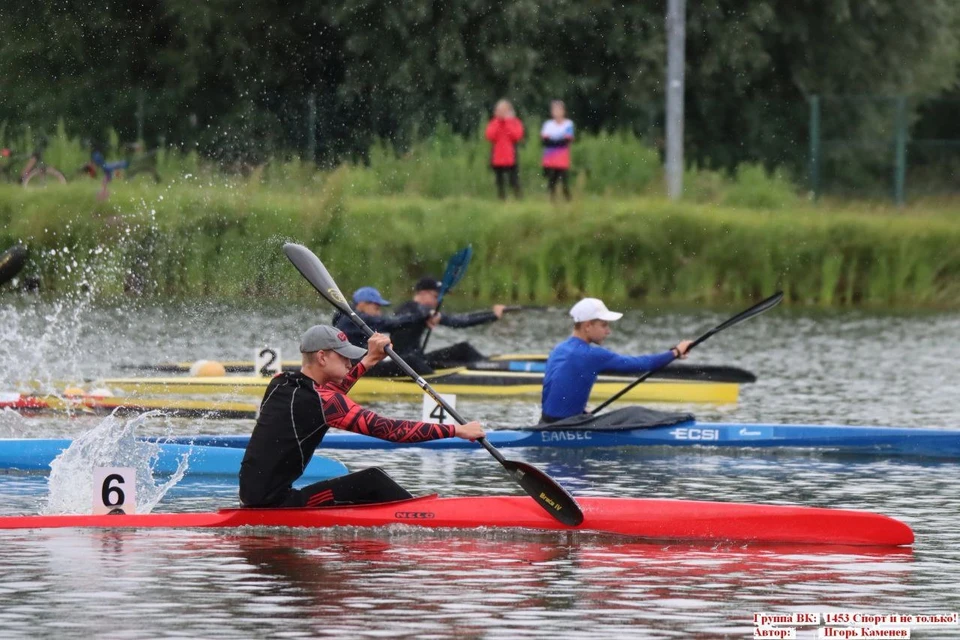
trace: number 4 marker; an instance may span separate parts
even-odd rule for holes
[[[421,421],[443,424],[448,424],[452,423],[449,416],[442,406],[435,402],[430,396],[425,394],[423,397],[423,404]],[[456,409],[456,394],[441,394],[441,397],[454,409]]]

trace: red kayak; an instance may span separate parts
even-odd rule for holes
[[[709,542],[826,544],[841,545],[892,546],[911,545],[914,540],[913,532],[906,524],[883,515],[857,511],[821,508],[673,500],[590,497],[577,498],[586,518],[579,527],[570,528],[554,520],[534,501],[527,497],[465,497],[443,498],[431,495],[392,503],[312,509],[225,509],[217,512],[201,513],[90,516],[86,515],[32,516],[0,517],[0,529],[93,528],[226,528],[254,526],[324,528],[338,526],[373,527],[399,524],[432,528],[473,529],[481,527],[539,530],[582,530],[646,539]]]
[[[12,393],[0,392],[0,410],[5,409],[9,409],[27,414],[51,409],[52,405],[48,402],[36,396],[25,396],[18,393]]]

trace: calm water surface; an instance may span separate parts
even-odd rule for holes
[[[589,451],[513,450],[510,456],[539,465],[579,495],[615,495],[797,504],[867,509],[901,518],[914,528],[918,541],[913,550],[663,545],[585,535],[484,531],[454,534],[398,528],[293,532],[288,530],[0,532],[0,635],[7,637],[384,637],[625,638],[750,637],[754,611],[842,611],[932,613],[960,610],[957,580],[960,557],[960,464],[840,457],[812,453],[769,455],[625,448]],[[690,407],[700,419],[960,428],[960,314],[880,316],[859,313],[812,315],[780,310],[705,342],[690,361],[741,366],[757,373],[761,382],[745,387],[736,407]],[[0,371],[5,389],[120,374],[122,364],[206,358],[249,358],[254,347],[270,344],[293,356],[298,332],[327,313],[325,309],[249,308],[220,306],[97,308],[8,299],[0,302]],[[485,452],[335,452],[353,470],[378,463],[414,492],[471,495],[518,492]],[[438,331],[437,347],[467,336],[484,352],[546,351],[567,332],[566,316],[560,309],[463,332]],[[726,317],[717,313],[648,313],[632,312],[618,327],[609,345],[621,351],[656,350],[703,331]],[[236,483],[226,478],[218,483],[182,483],[166,495],[155,511],[205,510],[235,503]],[[38,513],[49,491],[45,474],[0,474],[0,514]],[[98,419],[27,419],[0,413],[0,437],[74,436],[100,424]],[[461,412],[496,426],[517,426],[536,420],[539,407],[529,402],[460,400]],[[144,433],[249,433],[250,422],[155,419],[143,426]],[[419,406],[385,402],[375,408],[398,416],[417,417]],[[960,637],[957,629],[916,630],[913,637]]]

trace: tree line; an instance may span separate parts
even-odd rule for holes
[[[49,127],[61,116],[73,131],[95,138],[113,126],[128,140],[142,132],[147,140],[198,148],[206,155],[227,160],[314,149],[317,161],[330,163],[364,154],[376,138],[392,141],[400,150],[444,121],[461,134],[475,134],[499,97],[511,98],[522,118],[536,123],[546,117],[549,99],[562,98],[580,130],[630,130],[657,146],[662,137],[665,54],[665,1],[544,0],[290,0],[275,3],[228,0],[158,0],[139,2],[72,0],[6,0],[0,10],[4,36],[0,40],[0,123]],[[799,165],[807,153],[807,96],[853,94],[960,97],[960,4],[954,0],[697,0],[687,5],[686,148],[688,159],[708,168],[731,168],[745,161]],[[911,118],[926,130],[955,126],[954,111],[925,108],[923,99],[911,101]],[[310,127],[310,102],[315,105],[315,128]]]

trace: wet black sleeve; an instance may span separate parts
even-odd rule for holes
[[[440,324],[446,326],[454,328],[463,328],[480,325],[496,321],[498,317],[491,311],[477,311],[471,313],[450,315],[446,314],[442,314],[441,320]]]
[[[419,351],[423,335],[426,330],[426,325],[423,319],[429,314],[429,310],[414,301],[408,301],[397,308],[393,317],[398,318],[405,318],[411,315],[420,315],[422,319],[418,322],[401,324],[389,330],[390,335],[395,351],[401,355]]]
[[[391,316],[387,316],[371,317],[368,325],[376,331],[389,333],[390,332],[409,327],[422,326],[430,314],[418,306],[415,311],[402,314],[398,313]]]

